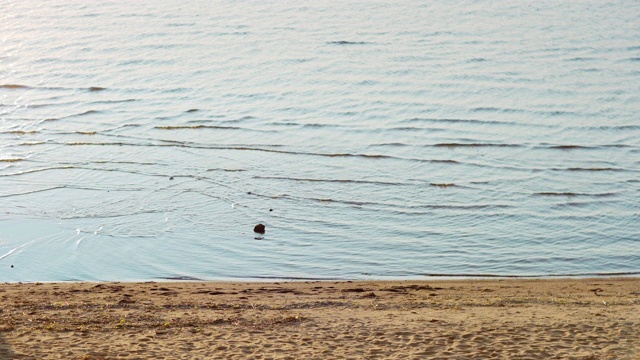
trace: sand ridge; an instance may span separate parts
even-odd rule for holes
[[[524,359],[640,359],[640,278],[594,278],[540,280],[510,279],[436,281],[348,281],[244,283],[222,282],[72,283],[34,283],[0,284],[0,359],[300,359],[304,358],[391,359],[461,359],[473,358]]]

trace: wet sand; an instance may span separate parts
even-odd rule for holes
[[[454,359],[484,358],[517,359],[640,359],[640,278],[595,278],[538,280],[512,279],[437,281],[272,282],[254,283],[208,282],[86,283],[22,283],[0,284],[0,359],[326,359],[337,358],[360,359]]]

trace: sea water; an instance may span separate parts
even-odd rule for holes
[[[400,279],[430,276],[557,276],[640,273],[640,2],[585,1],[275,1],[0,1],[0,281],[207,279]],[[258,222],[267,226],[265,235],[252,231]]]

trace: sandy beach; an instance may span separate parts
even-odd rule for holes
[[[63,283],[13,283],[0,285],[0,359],[326,359],[337,358],[360,359],[486,359],[640,359],[640,278],[593,278],[538,280],[508,279],[437,281],[350,281],[237,283],[231,282]]]

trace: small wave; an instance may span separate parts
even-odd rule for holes
[[[387,155],[373,154],[359,154],[345,153],[325,154],[320,153],[316,154],[309,154],[312,155],[317,155],[331,157],[360,157],[364,158],[381,159],[386,159],[395,158],[395,157]]]
[[[164,130],[170,130],[191,129],[233,129],[237,130],[238,129],[242,129],[241,127],[227,126],[202,125],[177,125],[175,126],[156,126],[153,128]]]
[[[578,145],[558,145],[556,146],[550,146],[549,149],[567,150],[584,149],[593,149],[593,147],[584,146]]]
[[[45,141],[36,141],[32,142],[25,142],[18,145],[22,146],[33,146],[42,145],[48,143]]]
[[[528,276],[510,275],[505,275],[485,273],[420,273],[415,275],[430,277],[437,277],[450,278],[454,277],[459,278],[501,278],[513,278],[526,277]]]
[[[538,196],[561,197],[609,197],[617,195],[614,193],[600,193],[592,194],[586,193],[564,192],[539,192],[534,194]]]
[[[280,126],[303,126],[305,125],[295,122],[270,122],[269,125]]]
[[[592,200],[590,201],[584,200],[580,201],[572,201],[556,204],[553,205],[553,208],[563,210],[567,208],[584,208],[594,206],[601,206],[602,204],[602,200]]]
[[[451,124],[467,124],[490,125],[506,126],[529,127],[550,127],[547,125],[532,124],[530,123],[526,124],[510,121],[481,120],[477,119],[467,119],[445,118],[410,118],[400,121],[403,123],[415,123],[426,122],[434,124],[450,123]]]
[[[333,203],[349,205],[363,206],[366,205],[380,205],[380,204],[372,202],[368,202],[351,200],[341,200],[329,198],[306,198],[306,200],[314,201],[318,202],[327,203]]]
[[[384,186],[393,185],[406,185],[403,183],[394,182],[374,181],[363,180],[341,179],[326,179],[304,178],[283,177],[273,176],[254,176],[254,178],[259,179],[264,179],[285,180],[307,182],[315,182],[338,183],[344,183],[365,184],[386,185]]]
[[[308,58],[293,58],[289,59],[286,59],[282,60],[282,63],[287,64],[299,64],[306,63],[312,61],[312,59]]]
[[[60,118],[49,118],[42,120],[45,121],[55,121],[67,118],[71,118],[83,116],[88,115],[97,114],[102,112],[98,110],[87,110],[87,111],[80,113],[70,115]]]
[[[1,260],[11,255],[12,254],[17,251],[18,253],[22,251],[22,249],[33,242],[33,240],[21,245],[14,248],[8,252],[0,256],[0,260]]]
[[[73,115],[71,116],[80,116],[93,114],[100,113],[100,111],[98,110],[89,110],[87,111]]]
[[[27,195],[36,193],[52,191],[53,190],[63,189],[66,187],[64,186],[55,186],[48,188],[40,189],[29,191],[18,193],[0,194],[0,198],[4,198],[18,196]]]
[[[419,160],[422,162],[436,163],[453,164],[460,164],[460,162],[455,160],[439,160],[433,159],[431,160]]]
[[[10,163],[23,161],[25,159],[21,158],[6,158],[4,159],[0,159],[0,162]]]
[[[76,167],[72,166],[57,166],[53,167],[43,168],[27,170],[19,172],[12,173],[0,174],[0,177],[18,176],[27,174],[41,172],[53,170],[60,170],[73,169]]]
[[[295,197],[285,194],[278,197],[287,197],[310,201],[325,203],[331,203],[347,205],[364,206],[370,206],[378,208],[382,207],[387,209],[387,211],[399,211],[406,214],[409,209],[414,215],[416,210],[453,210],[466,211],[487,210],[508,209],[513,207],[511,205],[501,204],[473,204],[469,205],[461,204],[439,204],[411,205],[387,203],[383,202],[362,201],[327,198],[317,198]]]
[[[26,89],[30,88],[29,86],[16,84],[2,84],[4,85],[0,85],[0,88],[5,89]]]
[[[75,133],[85,135],[94,135],[98,133],[95,131],[75,131]]]
[[[567,61],[573,61],[577,62],[592,61],[597,59],[593,57],[575,57],[573,58],[567,59]]]
[[[157,165],[157,163],[155,162],[147,162],[127,161],[120,161],[100,160],[95,160],[97,161],[93,161],[90,163],[101,164],[121,164],[142,165]]]
[[[356,85],[363,86],[373,86],[378,84],[378,82],[374,80],[364,80],[357,83],[356,84]]]
[[[207,148],[224,149],[232,150],[253,151],[269,152],[278,153],[296,155],[320,156],[325,157],[358,157],[376,159],[403,159],[387,155],[372,154],[346,153],[322,153],[304,152],[292,151],[269,149],[253,147],[243,146],[223,146],[221,147],[209,147]],[[407,160],[416,160],[414,159],[404,159]]]
[[[548,146],[550,145],[539,146],[535,148],[558,150],[596,150],[606,148],[627,148],[632,146],[621,144],[611,144],[607,145],[598,145],[594,146],[578,145],[554,145]]]
[[[477,108],[472,108],[471,111],[476,112],[491,112],[510,113],[519,113],[525,111],[521,109],[506,108],[490,107],[475,107]]]
[[[384,147],[389,146],[396,147],[400,147],[411,146],[411,145],[403,143],[393,142],[395,143],[387,143],[373,144],[368,146],[371,147],[378,147],[376,146]]]
[[[539,193],[535,193],[535,195],[542,196],[562,196],[571,197],[575,196],[584,195],[584,194],[575,193],[571,192],[537,192]]]
[[[427,130],[431,133],[436,132],[443,132],[447,130],[436,128],[417,127],[411,126],[401,126],[399,127],[392,127],[388,128],[388,130],[397,131],[409,131],[413,132],[418,131],[423,131]]]
[[[106,90],[106,88],[102,87],[89,87],[88,90],[92,92],[97,92]]]
[[[191,276],[171,276],[169,277],[165,277],[159,279],[174,281],[204,281],[204,279]]]
[[[198,112],[199,110],[200,109],[192,108],[194,109],[190,109],[185,112],[189,113]]]
[[[123,142],[83,142],[77,141],[79,142],[70,142],[64,143],[65,145],[74,146],[128,146],[152,146],[150,145],[143,145],[131,144]]]
[[[107,100],[95,101],[89,102],[92,104],[111,104],[118,103],[135,102],[139,100],[137,99],[129,98],[131,99],[112,100]]]
[[[439,143],[432,145],[435,147],[446,147],[450,148],[461,147],[522,147],[522,145],[518,144],[508,144],[488,143]]]
[[[632,272],[623,272],[579,273],[549,274],[514,275],[483,273],[426,273],[414,274],[427,277],[444,277],[477,278],[483,277],[500,278],[548,278],[571,277],[601,277],[624,276],[635,276],[640,275],[640,272]]]
[[[456,184],[452,183],[430,183],[431,186],[442,188],[446,188],[458,186]]]
[[[341,125],[331,124],[312,123],[308,124],[303,124],[302,127],[307,128],[319,128],[334,127],[338,127]]]
[[[271,280],[294,281],[337,281],[344,280],[343,278],[335,277],[313,277],[279,276],[257,276],[254,275],[250,276],[239,276],[236,278],[243,279],[252,279]]]
[[[25,135],[38,133],[40,131],[36,130],[10,130],[2,133],[10,134]]]
[[[622,131],[631,130],[640,130],[640,125],[599,125],[597,126],[573,126],[567,127],[568,129],[587,130],[593,130],[597,131],[606,130],[624,130]]]
[[[59,220],[89,219],[105,219],[128,218],[134,216],[140,215],[151,214],[164,214],[164,211],[158,210],[151,210],[145,210],[129,212],[117,213],[87,213],[68,215],[59,216]],[[87,188],[80,187],[74,189],[99,190],[105,190],[103,189],[99,189]],[[150,234],[146,235],[142,235],[138,234],[133,236],[137,237],[139,236],[146,237],[154,237]],[[113,237],[115,236],[112,234],[102,233],[102,235]],[[140,189],[134,190],[139,191]]]
[[[608,168],[610,167],[600,168],[596,167],[592,168],[587,168],[573,167],[571,168],[553,168],[550,170],[557,171],[573,171],[578,172],[583,171],[602,172],[606,171],[615,172],[627,171],[627,170],[620,168]]]
[[[75,146],[121,146],[144,147],[175,147],[201,149],[222,150],[249,151],[265,152],[283,154],[340,158],[347,158],[351,157],[355,158],[376,159],[388,159],[426,163],[460,164],[460,162],[455,160],[450,160],[409,158],[378,154],[348,153],[322,153],[281,150],[270,148],[246,146],[220,146],[201,144],[196,144],[182,141],[166,140],[160,140],[166,144],[140,143],[114,142],[91,142],[87,141],[65,142],[54,142],[57,144]],[[276,145],[264,145],[262,146],[277,147],[283,146],[275,144]]]
[[[471,119],[464,119],[442,118],[411,118],[400,121],[406,123],[422,122],[439,123],[474,123],[485,124],[485,123],[489,124],[496,123],[495,121],[491,121]]]
[[[169,27],[191,27],[195,25],[197,23],[189,22],[186,22],[182,23],[170,23],[166,25]]]
[[[257,118],[255,117],[250,115],[246,115],[232,121],[239,121],[254,120]]]
[[[247,171],[244,169],[207,169],[206,171],[210,172],[211,171],[216,171],[233,172],[242,172]]]
[[[420,205],[408,208],[436,209],[461,210],[477,210],[496,209],[500,209],[509,208],[512,206],[501,204],[485,204],[467,205],[437,204],[438,205],[434,204],[430,205]]]
[[[331,42],[327,42],[327,44],[332,45],[365,45],[370,44],[369,42],[355,41],[329,41]]]
[[[542,115],[561,116],[576,115],[579,113],[575,112],[567,111],[555,110],[551,110],[553,111],[537,111],[536,113],[542,114]]]

